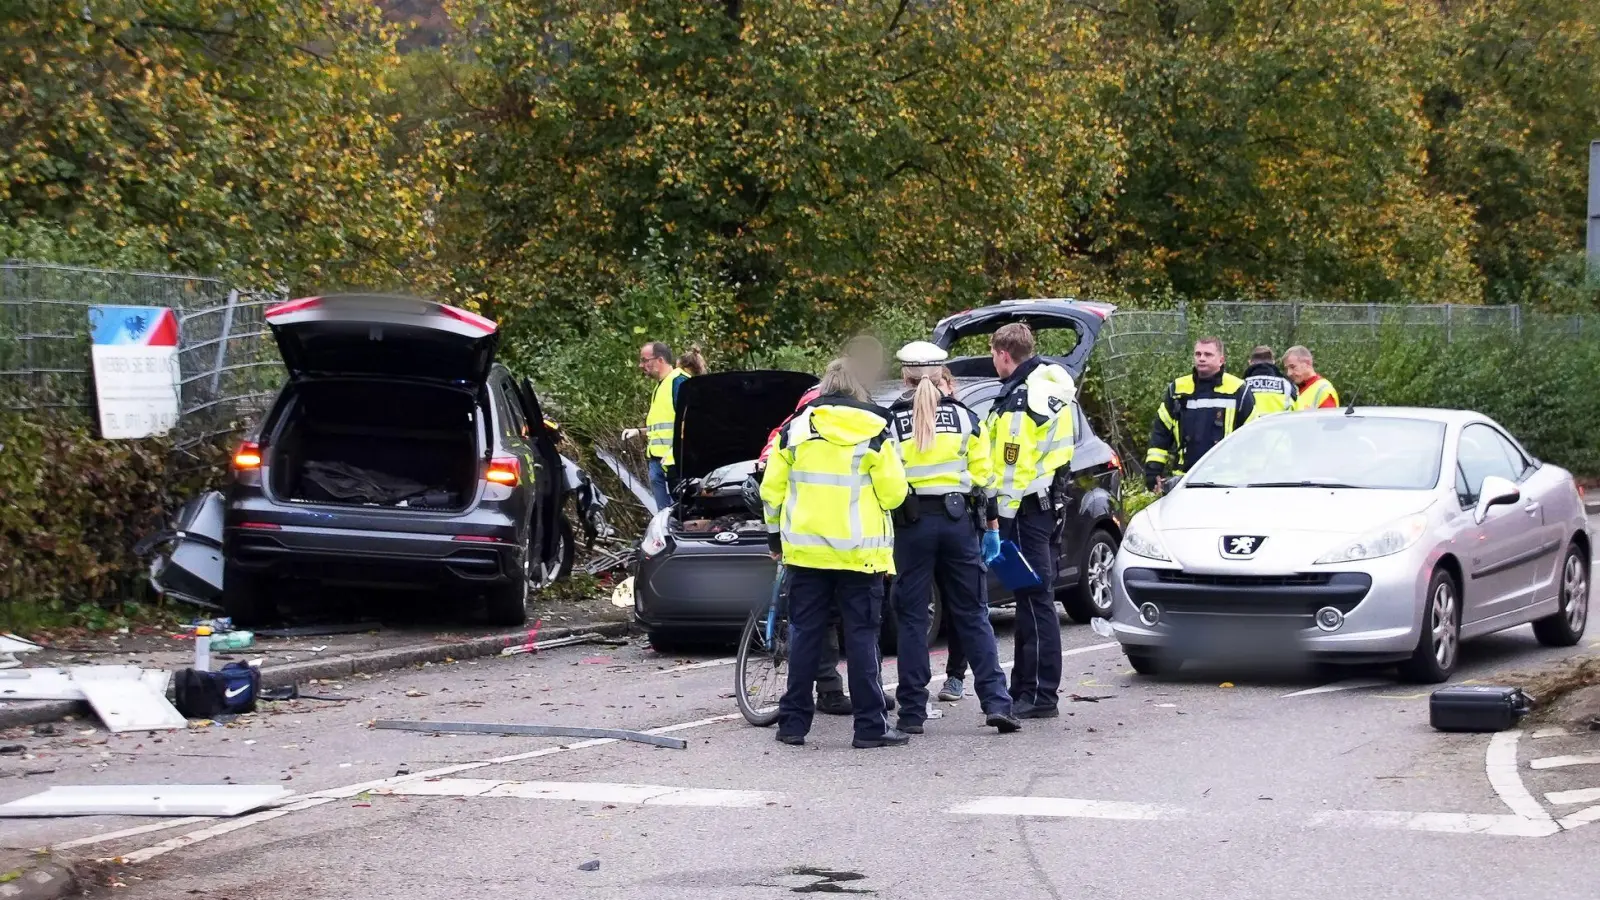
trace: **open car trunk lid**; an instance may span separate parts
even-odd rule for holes
[[[1022,322],[1037,332],[1053,329],[1071,330],[1077,333],[1077,344],[1066,356],[1048,358],[1067,370],[1075,379],[1081,378],[1100,331],[1116,308],[1113,304],[1087,302],[1067,299],[1027,299],[1004,301],[996,305],[961,312],[941,320],[934,329],[931,342],[948,351],[960,340],[968,337],[992,334],[1007,323]],[[991,358],[985,357],[952,358],[948,364],[954,376],[961,377],[996,377]]]
[[[487,381],[499,337],[494,321],[444,304],[405,297],[374,295],[340,295],[297,299],[271,308],[264,314],[292,379],[320,376],[377,376],[427,380],[475,387]]]
[[[805,373],[771,370],[723,372],[691,377],[680,387],[673,451],[680,479],[703,478],[721,467],[758,459],[772,430],[792,414],[802,395],[818,382],[816,377]]]

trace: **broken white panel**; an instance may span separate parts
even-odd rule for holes
[[[291,795],[291,790],[278,786],[256,785],[96,785],[92,786],[58,786],[0,806],[0,817],[45,817],[99,815],[146,816],[235,816],[273,803]]]
[[[72,673],[60,668],[24,668],[0,672],[0,700],[46,700],[81,701],[85,699],[82,689],[73,681]],[[172,674],[163,670],[149,670],[134,666],[120,665],[90,667],[97,673],[94,677],[127,679],[141,681],[158,694],[166,695]]]
[[[92,669],[84,667],[72,669],[73,680],[83,693],[85,698],[107,729],[115,733],[134,731],[180,730],[187,728],[187,721],[164,695],[153,690],[141,681],[84,674],[86,670],[92,673]]]

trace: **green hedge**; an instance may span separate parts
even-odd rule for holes
[[[1575,334],[1565,319],[1561,323],[1533,321],[1518,329],[1475,328],[1448,341],[1441,329],[1392,323],[1359,330],[1362,337],[1354,338],[1350,326],[1321,326],[1298,329],[1293,339],[1313,351],[1317,370],[1335,384],[1343,401],[1369,405],[1438,407],[1474,410],[1497,420],[1536,455],[1586,477],[1600,476],[1600,445],[1593,428],[1600,419],[1600,394],[1595,391],[1600,365],[1600,337]],[[1191,343],[1176,337],[1118,355],[1097,349],[1094,375],[1087,392],[1110,397],[1124,452],[1135,452],[1141,462],[1154,412],[1165,383],[1191,369]],[[1191,337],[1214,333],[1225,340],[1229,371],[1242,375],[1252,346],[1269,342],[1280,356],[1287,347],[1269,332],[1245,327],[1208,328],[1202,319],[1190,328]]]
[[[207,451],[203,462],[176,463],[166,440],[102,441],[81,414],[32,412],[26,415],[0,412],[0,625],[13,630],[60,624],[103,624],[105,610],[144,596],[145,565],[131,553],[134,543],[144,536],[165,528],[178,505],[204,488],[222,468],[216,450]]]

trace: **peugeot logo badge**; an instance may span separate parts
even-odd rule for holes
[[[1266,536],[1240,535],[1224,535],[1221,539],[1220,552],[1223,557],[1236,559],[1251,558],[1259,549],[1266,540]]]
[[[725,531],[717,534],[714,539],[720,543],[728,544],[737,541],[739,536],[736,532],[729,531]]]

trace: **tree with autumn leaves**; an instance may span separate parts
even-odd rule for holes
[[[635,327],[638,291],[688,298],[699,326],[730,352],[788,342],[817,343],[888,314],[914,320],[1012,295],[1075,294],[1145,305],[1180,298],[1515,302],[1564,311],[1595,308],[1581,263],[1586,142],[1600,135],[1600,6],[1539,0],[551,0],[403,0],[384,10],[365,0],[19,0],[0,9],[0,253],[180,269],[311,291],[347,286],[416,287],[477,305],[515,330],[578,338],[597,329]],[[408,15],[428,28],[415,53],[397,53]]]

